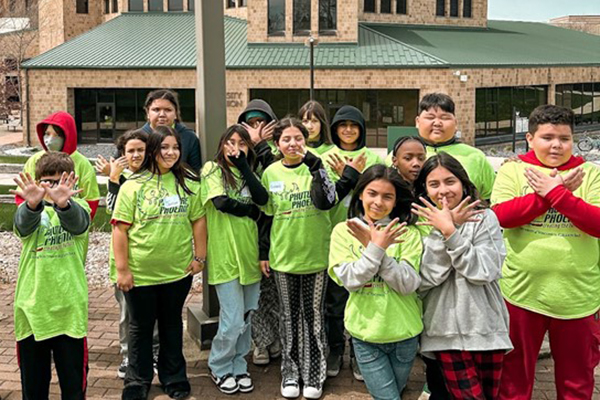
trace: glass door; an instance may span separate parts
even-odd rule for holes
[[[97,138],[98,142],[105,142],[112,143],[115,138],[115,103],[97,103],[97,113],[98,133]]]

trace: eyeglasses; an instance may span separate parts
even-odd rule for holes
[[[59,185],[60,181],[60,179],[42,179],[41,178],[40,183],[48,183],[50,188],[53,188]]]

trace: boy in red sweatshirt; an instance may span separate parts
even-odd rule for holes
[[[600,170],[580,157],[572,156],[574,116],[572,110],[552,105],[544,105],[535,109],[530,116],[527,140],[532,150],[519,158],[521,162],[507,163],[500,168],[494,186],[491,201],[504,232],[507,254],[500,284],[510,315],[510,337],[515,350],[505,355],[500,393],[501,399],[531,399],[537,358],[545,333],[549,332],[550,344],[555,365],[555,382],[558,399],[591,399],[594,388],[594,369],[600,358],[598,335],[599,326],[598,313],[600,306],[600,277],[598,237],[600,237]]]

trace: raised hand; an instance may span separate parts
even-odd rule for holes
[[[550,176],[547,175],[535,169],[531,168],[527,168],[524,173],[529,185],[536,193],[542,197],[544,197],[552,190],[556,187],[563,184],[563,180],[556,169],[552,171]]]
[[[128,166],[127,158],[124,156],[122,156],[116,159],[112,157],[110,159],[110,171],[109,176],[111,181],[118,183],[122,173]]]
[[[60,208],[65,208],[67,205],[70,198],[82,191],[82,189],[77,190],[73,190],[78,179],[73,172],[67,175],[64,171],[61,176],[60,180],[56,186],[52,187],[49,183],[43,182],[40,184],[45,190],[47,195],[54,203],[54,204]]]
[[[261,132],[261,139],[267,141],[272,140],[275,127],[277,123],[277,121],[273,120],[270,122],[265,126],[264,127]]]
[[[481,203],[480,199],[470,203],[471,197],[467,196],[454,208],[451,211],[452,218],[455,225],[461,225],[467,222],[477,222],[480,220],[475,217],[474,219],[475,215],[481,214],[485,211],[481,210],[477,210],[476,207]]]
[[[226,154],[228,158],[236,158],[239,156],[240,150],[237,144],[235,144],[230,140],[229,140],[224,144],[225,150],[225,154]]]
[[[95,168],[97,172],[105,176],[109,176],[110,175],[111,167],[110,163],[101,155],[98,155],[98,156],[95,163]]]
[[[337,175],[341,177],[346,164],[346,163],[339,155],[335,154],[331,154],[328,160],[327,159],[327,163]]]
[[[29,208],[33,210],[37,208],[40,203],[42,202],[45,195],[45,189],[37,184],[30,174],[21,172],[19,175],[19,178],[13,178],[14,182],[16,183],[20,190],[16,190],[10,189],[10,193],[14,194],[21,197],[26,201]]]
[[[456,230],[451,210],[449,208],[447,200],[444,196],[442,199],[442,208],[439,209],[422,197],[420,199],[425,205],[425,207],[419,205],[415,203],[412,204],[412,212],[420,217],[424,218],[426,220],[424,221],[417,222],[418,225],[424,225],[431,226],[439,230],[445,238],[449,238]]]
[[[255,128],[244,122],[242,122],[242,126],[247,130],[251,138],[251,140],[255,145],[262,141],[261,132],[264,127],[264,122],[260,122]]]
[[[370,228],[364,225],[353,219],[345,221],[348,228],[349,233],[354,237],[366,248],[368,244],[371,239],[371,235]]]
[[[400,219],[396,218],[385,227],[381,229],[374,225],[374,222],[368,221],[370,230],[371,242],[383,249],[387,249],[390,245],[394,244],[401,243],[400,236],[407,231],[406,227],[406,223],[397,224]]]
[[[366,161],[367,159],[365,153],[362,153],[356,157],[353,158],[348,160],[347,165],[348,165],[356,170],[360,173],[362,173],[366,165]]]
[[[585,171],[580,167],[572,170],[568,172],[568,173],[561,177],[563,181],[563,185],[570,191],[573,192],[579,188],[583,182],[583,179],[585,175]],[[554,177],[553,174],[556,175],[558,174],[558,171],[554,172],[554,169],[549,176]]]

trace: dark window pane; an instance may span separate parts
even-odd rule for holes
[[[459,13],[458,0],[450,0],[450,16],[453,17],[458,17]]]
[[[142,12],[143,10],[143,0],[129,0],[129,8],[128,6],[129,11],[136,12]]]
[[[235,0],[227,0],[226,5],[227,8],[235,8]]]
[[[593,108],[594,110],[593,123],[600,124],[600,83],[595,83],[593,84],[594,94]]]
[[[319,31],[333,31],[337,29],[337,0],[319,0]]]
[[[309,33],[311,29],[311,0],[293,0],[293,28],[295,34],[302,33]]]
[[[119,135],[129,130],[137,128],[137,121],[138,117],[137,113],[136,94],[136,90],[116,90],[116,123],[115,125],[116,135]],[[143,119],[144,115],[138,116]]]
[[[445,16],[445,0],[437,0],[436,3],[436,16]]]
[[[112,13],[117,13],[119,10],[119,1],[117,0],[113,0],[112,3]]]
[[[188,10],[190,11],[194,11],[195,9],[195,0],[188,0]]]
[[[407,14],[407,0],[397,0],[396,7],[396,14],[400,14],[405,15]]]
[[[471,18],[472,16],[472,0],[463,0],[463,17],[466,18]]]
[[[238,0],[238,7],[246,7],[247,5],[247,0]]]
[[[168,7],[169,11],[183,11],[183,0],[168,0]]]
[[[148,11],[163,11],[163,0],[148,0]]]
[[[88,12],[88,0],[77,0],[76,3],[76,13],[83,14],[87,14]]]
[[[110,0],[104,0],[104,12],[105,14],[109,14],[110,12]]]
[[[375,12],[375,0],[364,0],[364,12]]]
[[[582,85],[581,104],[582,102],[582,124],[587,125],[591,124],[593,120],[593,102],[594,98],[593,93],[593,83],[586,83]]]
[[[380,7],[380,12],[383,13],[391,13],[391,0],[381,0]]]
[[[285,0],[268,0],[268,34],[283,34],[285,31]]]
[[[180,112],[182,120],[181,122],[185,123],[189,127],[195,130],[194,128],[196,119],[195,110],[195,89],[179,89],[175,91],[178,93],[180,106]]]

